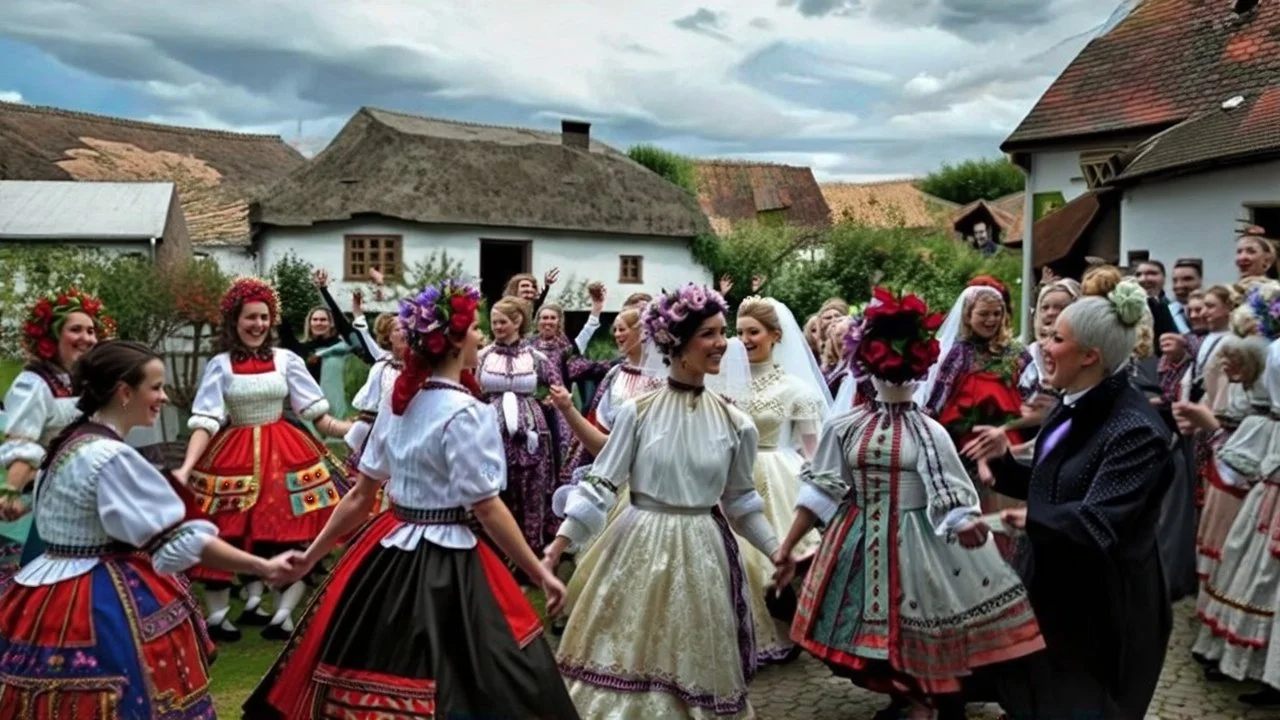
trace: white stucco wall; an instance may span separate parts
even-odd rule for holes
[[[331,273],[331,289],[340,306],[348,306],[351,291],[363,285],[342,282],[345,234],[389,234],[403,237],[403,258],[406,269],[436,252],[445,251],[451,259],[461,263],[466,274],[480,276],[480,240],[532,241],[531,271],[540,278],[549,268],[559,267],[561,277],[549,296],[553,301],[569,282],[600,279],[608,288],[606,311],[617,311],[627,296],[636,292],[654,293],[690,281],[709,283],[711,279],[706,269],[694,262],[687,240],[675,238],[598,235],[581,233],[466,226],[428,225],[374,218],[300,228],[274,227],[264,229],[260,236],[257,272],[265,272],[289,252]],[[643,284],[618,284],[620,255],[643,255]]]
[[[216,262],[223,272],[231,276],[244,275],[254,275],[259,274],[257,264],[248,246],[196,245],[193,248],[193,254],[198,257],[208,257]]]
[[[1028,177],[1027,187],[1028,195],[1047,192],[1062,192],[1065,200],[1069,202],[1082,194],[1088,189],[1079,164],[1080,150],[1035,153],[1031,154],[1031,172]]]
[[[1206,284],[1235,281],[1238,275],[1234,262],[1234,230],[1239,226],[1238,219],[1249,217],[1246,204],[1280,204],[1280,161],[1209,172],[1140,185],[1126,190],[1121,203],[1121,260],[1127,257],[1129,252],[1144,250],[1168,266],[1180,257],[1201,258],[1204,262],[1204,277]]]

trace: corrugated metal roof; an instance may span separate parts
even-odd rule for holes
[[[174,198],[174,183],[156,182],[0,181],[0,239],[20,240],[57,239],[133,240],[163,237],[171,204]]]

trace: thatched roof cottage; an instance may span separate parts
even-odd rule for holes
[[[392,276],[401,275],[414,264],[441,250],[481,279],[487,296],[494,297],[511,274],[562,268],[562,286],[573,280],[601,280],[617,289],[608,298],[614,310],[630,292],[653,291],[693,279],[708,279],[692,259],[689,240],[710,229],[694,197],[591,136],[588,123],[564,121],[559,132],[471,124],[362,107],[322,153],[274,187],[253,207],[254,245],[265,268],[290,251],[331,272],[338,294],[367,284],[372,267]]]

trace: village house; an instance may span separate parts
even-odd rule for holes
[[[465,272],[479,276],[485,296],[494,300],[511,274],[561,268],[561,288],[597,279],[610,286],[606,311],[617,310],[630,293],[655,292],[693,280],[709,281],[708,273],[693,261],[690,240],[710,229],[693,196],[592,137],[588,123],[563,121],[560,133],[450,121],[364,107],[353,116],[326,149],[271,190],[253,207],[253,245],[261,271],[290,253],[331,272],[338,302],[369,283],[372,268],[392,279],[403,277],[413,264],[439,252],[460,263]]]
[[[1272,237],[1280,237],[1280,36],[1280,2],[1269,0],[1146,0],[1125,6],[1129,14],[1114,19],[1103,33],[1090,42],[1048,89],[1002,147],[1027,172],[1024,232],[1034,250],[1024,256],[1024,283],[1034,282],[1034,273],[1046,264],[1060,274],[1078,276],[1090,256],[1125,265],[1150,257],[1170,264],[1181,258],[1202,260],[1207,283],[1234,280],[1233,241],[1241,220],[1263,225]]]
[[[228,272],[254,272],[256,265],[249,253],[250,225],[248,219],[248,201],[306,160],[278,136],[186,128],[0,101],[0,180],[68,182],[73,181],[171,183],[176,189],[192,253],[213,258]],[[96,212],[110,213],[110,203],[123,201],[122,190],[79,191],[68,188],[31,209],[42,212],[65,208],[95,192],[103,193],[102,202],[91,207]],[[106,216],[81,218],[81,229],[116,221]],[[104,196],[113,194],[115,198],[107,202]],[[56,185],[45,186],[53,194]]]
[[[733,160],[696,160],[695,167],[699,204],[717,234],[728,234],[736,224],[751,222],[817,230],[829,228],[832,224],[831,212],[823,193],[810,168],[768,163],[757,163]]]
[[[899,228],[927,232],[948,230],[952,216],[960,206],[922,191],[916,185],[916,180],[907,179],[862,183],[834,182],[821,184],[821,192],[829,207],[834,222],[848,222],[863,226],[882,229]]]
[[[39,247],[51,244],[90,248],[112,253],[140,255],[149,259],[162,269],[174,269],[191,256],[191,242],[175,184],[171,182],[88,182],[0,180],[0,244]]]
[[[962,241],[974,247],[985,245],[988,238],[997,247],[1020,250],[1024,233],[1025,192],[1017,192],[992,200],[978,199],[959,208],[952,214],[950,227]]]

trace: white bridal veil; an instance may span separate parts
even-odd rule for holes
[[[784,372],[804,382],[809,388],[814,397],[818,398],[822,404],[823,415],[833,406],[833,399],[828,386],[816,360],[809,348],[803,331],[792,313],[786,305],[772,298],[765,299],[773,307],[778,317],[782,340],[774,346],[772,356],[774,363],[780,366]]]
[[[998,290],[989,286],[976,285],[967,287],[953,305],[936,336],[940,346],[938,359],[930,368],[927,378],[919,384],[913,398],[918,405],[923,408],[933,392],[940,368],[958,339],[963,325],[965,308],[978,295],[989,294],[1003,302],[1003,297]]]

